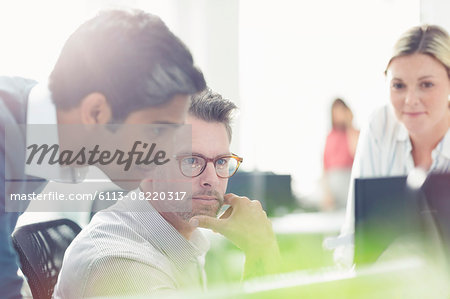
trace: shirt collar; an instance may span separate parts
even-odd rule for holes
[[[445,158],[450,159],[450,129],[448,129],[447,132],[439,143],[433,151],[433,152],[437,151],[437,152],[445,157]],[[396,138],[397,138],[397,141],[402,142],[408,142],[409,144],[409,150],[413,149],[412,148],[409,136],[409,134],[406,128],[403,124],[399,122],[398,130]]]
[[[436,150],[446,158],[450,160],[450,129],[448,129],[446,134],[444,136],[440,143],[436,148],[435,150]]]
[[[40,83],[33,87],[30,93],[27,106],[27,124],[26,147],[32,144],[41,144],[43,139],[42,130],[42,126],[32,126],[35,125],[50,125],[45,127],[45,141],[51,144],[59,144],[57,122],[56,108],[52,101],[51,94],[46,83]],[[87,167],[79,167],[75,168],[69,167],[62,167],[57,164],[45,164],[38,165],[36,159],[33,159],[32,164],[25,164],[25,174],[32,176],[60,182],[71,183],[77,183],[83,180],[87,171]]]
[[[409,140],[409,134],[405,126],[400,122],[398,122],[398,127],[397,140],[403,142]]]
[[[147,235],[143,236],[154,246],[168,257],[174,263],[178,270],[184,271],[188,264],[205,254],[209,250],[210,244],[209,242],[199,229],[195,229],[189,241],[184,237],[168,222],[160,214],[147,200],[137,200],[131,201],[127,200],[124,205],[132,212],[132,216],[137,222],[143,226]],[[139,190],[135,190],[130,192],[139,192]],[[130,194],[126,197],[130,198]]]

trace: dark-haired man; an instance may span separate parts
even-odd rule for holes
[[[66,251],[62,268],[54,294],[55,298],[79,298],[101,296],[122,296],[134,294],[158,294],[191,288],[201,288],[206,286],[204,270],[204,257],[209,247],[208,241],[196,227],[210,228],[223,235],[244,251],[246,258],[244,273],[245,278],[276,272],[280,262],[278,246],[269,221],[259,202],[232,194],[225,194],[229,177],[235,173],[242,161],[240,157],[230,152],[231,130],[231,114],[236,107],[233,103],[210,91],[207,90],[193,97],[187,120],[192,129],[192,146],[187,153],[178,153],[176,158],[179,175],[184,177],[190,185],[190,191],[188,196],[189,209],[170,210],[174,203],[170,201],[136,200],[123,201],[102,212],[96,214],[89,225],[79,234]],[[215,218],[223,203],[231,206],[220,218]],[[153,191],[152,182],[144,181],[141,186],[142,191]]]
[[[29,201],[7,202],[12,193],[28,194],[41,191],[49,179],[67,181],[79,181],[81,174],[76,168],[52,166],[52,171],[40,165],[33,167],[25,167],[25,151],[28,138],[40,139],[21,125],[43,124],[66,125],[80,124],[84,126],[112,124],[125,124],[184,123],[190,100],[190,96],[204,89],[206,85],[202,74],[193,64],[192,56],[185,46],[165,25],[158,17],[139,11],[127,11],[115,10],[102,13],[80,26],[69,38],[65,44],[50,76],[48,88],[28,79],[0,77],[0,269],[0,288],[3,298],[19,298],[22,281],[17,275],[18,260],[10,239],[20,213],[27,208]],[[68,136],[56,135],[55,140],[63,138],[72,145],[96,139],[95,131],[86,129],[82,135],[74,134]],[[117,184],[126,189],[134,189],[140,184],[138,180],[118,180]],[[104,166],[103,170],[110,178],[112,169]]]

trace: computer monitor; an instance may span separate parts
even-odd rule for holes
[[[251,172],[239,171],[232,177],[230,179],[228,183],[227,193],[233,193],[241,196],[245,196],[253,200],[259,200],[269,216],[280,214],[282,212],[288,212],[296,206],[296,201],[291,189],[291,175],[280,175],[269,172]]]
[[[425,195],[427,204],[421,215],[431,215],[435,226],[441,239],[444,249],[445,256],[447,260],[447,265],[450,272],[450,173],[445,174],[434,174],[429,176],[422,189]]]
[[[435,221],[441,237],[447,243],[445,251],[450,252],[450,196],[450,174],[430,174],[420,189],[413,189],[407,186],[407,176],[355,179],[355,251],[354,260],[357,265],[375,262],[380,256],[394,241],[409,235],[421,238],[427,229],[425,216],[431,216]]]

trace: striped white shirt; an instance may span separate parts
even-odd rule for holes
[[[137,294],[159,294],[185,288],[205,288],[204,258],[209,246],[209,242],[198,229],[194,231],[190,240],[186,239],[171,225],[146,201],[123,200],[106,210],[98,212],[71,244],[65,254],[63,264],[53,296],[57,298],[82,298],[96,296],[114,296]]]
[[[342,236],[354,234],[354,178],[361,178],[408,175],[415,168],[413,157],[411,152],[412,146],[408,132],[404,125],[397,120],[391,105],[385,105],[374,112],[370,118],[368,124],[361,130],[352,171],[349,193],[347,204],[346,219],[341,232]],[[445,135],[432,152],[432,164],[428,172],[450,172],[450,128]],[[343,259],[344,264],[348,264],[348,258],[352,258],[353,252],[353,248],[345,250],[347,253],[337,252],[337,259],[341,259],[340,255],[347,255]],[[353,238],[347,238],[349,241]]]

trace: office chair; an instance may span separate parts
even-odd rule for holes
[[[31,290],[34,299],[50,299],[52,295],[62,264],[64,253],[67,248],[72,241],[81,230],[77,223],[67,219],[60,219],[51,221],[32,224],[20,227],[15,230],[12,235],[12,239],[15,250],[18,254],[21,265],[21,269],[27,280]]]

